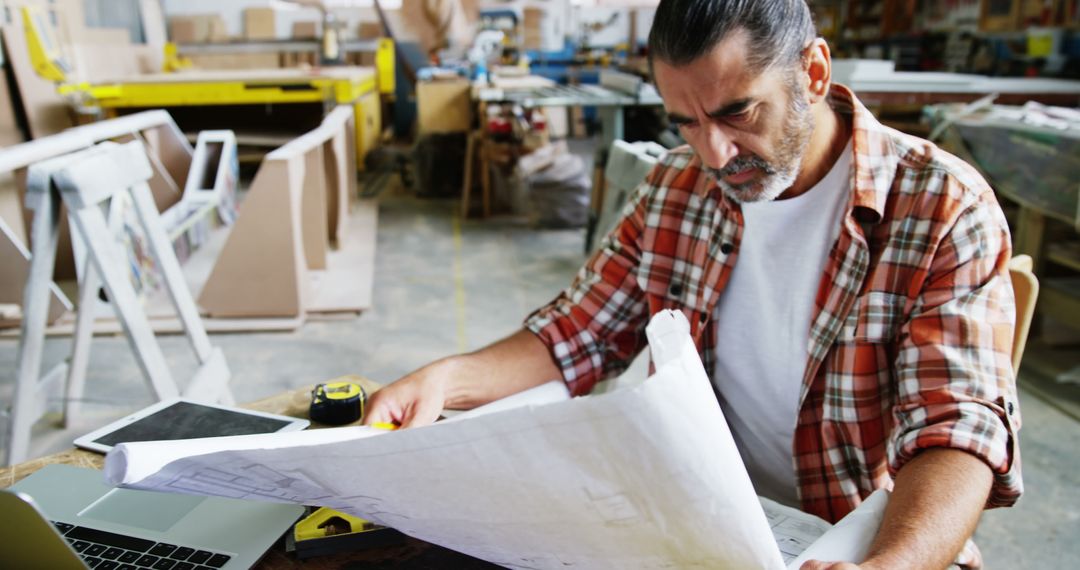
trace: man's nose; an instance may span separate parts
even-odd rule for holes
[[[716,125],[708,125],[705,130],[704,148],[700,150],[703,160],[708,167],[715,169],[722,169],[739,153],[738,148],[733,138],[722,128]]]

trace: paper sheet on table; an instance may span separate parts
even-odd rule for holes
[[[642,385],[601,395],[492,413],[394,432],[355,428],[225,438],[195,442],[150,442],[119,445],[106,459],[106,474],[111,483],[137,488],[328,506],[398,529],[406,534],[511,568],[614,567],[654,568],[695,567],[783,569],[784,564],[690,336],[685,316],[666,311],[657,315],[647,329],[657,373]]]

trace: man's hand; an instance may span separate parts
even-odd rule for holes
[[[363,425],[370,425],[377,423],[393,423],[405,428],[426,425],[435,421],[442,411],[446,398],[446,383],[449,377],[450,360],[440,360],[418,370],[375,392],[364,409]]]
[[[521,330],[516,333],[476,352],[446,358],[428,365],[375,392],[368,403],[364,413],[363,424],[394,423],[406,428],[430,424],[436,420],[444,407],[456,409],[470,409],[561,377],[561,372],[554,363],[545,345],[532,333],[526,330]]]

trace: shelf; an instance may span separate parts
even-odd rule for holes
[[[1057,243],[1049,245],[1047,249],[1047,259],[1052,262],[1069,268],[1073,270],[1080,271],[1080,242],[1067,242],[1063,243]]]
[[[1042,279],[1037,306],[1038,312],[1043,315],[1049,316],[1073,328],[1080,328],[1080,277],[1066,277],[1062,278],[1050,278]]]
[[[317,40],[278,40],[276,41],[245,41],[202,43],[188,43],[178,44],[177,50],[180,55],[250,54],[259,53],[319,53],[322,48],[322,43]],[[341,43],[341,48],[347,52],[376,52],[380,45],[379,40],[355,40]]]

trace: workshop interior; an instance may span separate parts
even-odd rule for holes
[[[0,0],[0,534],[8,545],[0,566],[63,568],[394,568],[715,567],[790,568],[828,552],[856,563],[870,555],[895,471],[833,483],[862,503],[835,521],[756,495],[735,451],[706,437],[702,424],[729,431],[709,356],[717,341],[711,308],[752,233],[683,213],[730,198],[680,186],[688,172],[740,180],[699,145],[744,128],[721,109],[687,117],[686,94],[667,83],[683,63],[651,50],[658,5],[732,4],[715,0]],[[806,2],[831,71],[827,79],[895,139],[934,148],[941,163],[985,182],[1005,244],[978,236],[947,249],[922,238],[958,212],[942,207],[930,219],[898,228],[899,259],[874,221],[911,205],[882,197],[875,220],[852,217],[844,227],[866,238],[866,257],[845,258],[840,245],[823,251],[820,261],[900,267],[858,284],[839,319],[815,321],[809,342],[823,335],[860,347],[819,357],[827,368],[866,350],[895,365],[932,338],[896,321],[927,308],[889,280],[913,274],[932,282],[938,265],[914,261],[1008,251],[984,286],[1007,289],[1008,337],[995,362],[1011,388],[988,405],[1002,420],[1010,464],[1023,465],[1023,495],[1014,506],[983,511],[972,536],[986,568],[1069,568],[1080,558],[1080,66],[1080,0],[814,0]],[[537,332],[564,378],[471,410],[445,409],[431,426],[369,416],[390,405],[376,394],[450,354],[473,354],[522,329]],[[910,377],[879,385],[853,364],[855,388],[819,405],[846,418],[910,388]],[[865,432],[842,431],[827,463],[861,462]],[[980,299],[956,298],[928,319],[964,312],[993,320]],[[852,173],[881,172],[858,133]],[[933,382],[957,382],[966,375],[934,360],[922,369]],[[845,284],[839,278],[806,301],[821,310]],[[902,423],[903,411],[883,402],[873,421]],[[715,473],[727,485],[714,500],[700,483]],[[573,374],[596,368],[603,377],[585,391]],[[984,328],[942,331],[987,343]],[[944,277],[925,286],[954,291],[964,285]],[[722,91],[743,79],[717,75],[710,84]],[[631,328],[604,327],[642,310]],[[584,348],[604,333],[615,339],[595,350]],[[896,192],[919,174],[878,187]],[[685,193],[689,206],[658,206]],[[889,458],[911,442],[889,441]],[[968,350],[943,349],[942,362]]]

